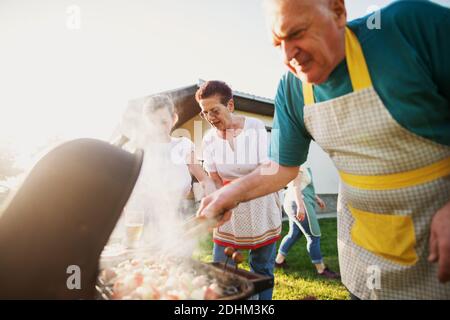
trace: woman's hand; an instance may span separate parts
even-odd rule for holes
[[[301,202],[297,203],[297,210],[296,217],[300,222],[304,221],[305,217],[306,210],[305,209],[304,203],[303,201],[299,201]]]
[[[326,207],[326,205],[324,201],[318,196],[316,196],[316,200],[317,204],[321,209],[325,209]]]
[[[217,188],[213,180],[209,177],[208,177],[203,181],[202,185],[205,197],[211,194],[217,190]]]

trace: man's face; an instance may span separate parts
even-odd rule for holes
[[[221,131],[225,131],[230,126],[231,122],[231,116],[230,112],[233,111],[229,109],[230,103],[228,105],[224,105],[221,101],[221,97],[219,95],[216,95],[200,100],[199,103],[202,110],[200,115],[209,122],[216,129]]]
[[[345,56],[345,48],[344,35],[346,20],[345,6],[343,0],[273,0],[269,8],[269,14],[273,43],[281,49],[284,64],[300,79],[315,84],[319,84],[327,80],[330,74]]]

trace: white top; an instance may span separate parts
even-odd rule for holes
[[[301,166],[299,170],[299,174],[301,174],[300,181],[300,190],[302,191],[312,182],[312,178],[309,173],[309,172],[306,167]],[[295,192],[296,192],[294,188],[294,180],[293,180],[287,185],[288,189],[286,191],[284,201],[289,202],[295,201]]]
[[[234,150],[227,140],[221,138],[215,129],[210,130],[203,139],[203,152],[204,166],[208,172],[216,172],[224,180],[232,180],[248,174],[261,164],[269,160],[268,155],[268,136],[263,122],[255,118],[245,117],[244,127],[242,132],[233,139]],[[223,245],[231,245],[237,248],[253,249],[278,240],[281,228],[281,212],[277,193],[273,193],[241,204],[234,209],[230,220],[214,230],[213,240],[217,243]]]
[[[299,169],[299,174],[301,174],[300,181],[300,190],[302,190],[306,188],[311,182],[312,181],[312,177],[310,176],[309,172],[306,167],[302,166]],[[294,187],[294,179],[287,185],[289,189]]]
[[[175,138],[171,137],[170,143],[148,143],[144,151],[144,158],[140,175],[135,188],[142,187],[157,194],[164,192],[170,192],[172,197],[178,198],[185,197],[189,192],[191,188],[191,176],[187,165],[191,162],[191,154],[194,150],[194,144],[188,139],[183,137],[179,138]],[[155,183],[157,178],[163,184]]]
[[[234,151],[227,139],[222,139],[218,134],[216,130],[212,129],[207,132],[203,139],[203,157],[205,169],[209,172],[217,172],[223,180],[232,180],[243,176],[250,173],[259,165],[269,160],[268,155],[268,135],[264,123],[260,120],[249,117],[245,117],[244,127],[241,133],[234,138]]]
[[[191,188],[191,176],[187,165],[190,161],[191,153],[194,149],[193,143],[188,139],[184,138],[171,138],[170,143],[148,143],[144,151],[144,157],[140,173],[130,197],[126,205],[125,210],[140,210],[145,212],[146,219],[146,223],[158,225],[171,219],[176,219],[181,201],[189,192]]]

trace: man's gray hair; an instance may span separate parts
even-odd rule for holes
[[[271,9],[273,5],[277,4],[281,4],[287,2],[287,1],[302,2],[308,2],[306,1],[312,2],[317,4],[326,5],[324,4],[328,5],[330,2],[330,0],[264,0],[263,3],[263,7],[266,11],[267,13]]]

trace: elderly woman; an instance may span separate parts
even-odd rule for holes
[[[219,188],[251,172],[259,165],[267,160],[267,134],[264,123],[257,119],[233,114],[234,106],[232,91],[226,83],[218,81],[208,81],[199,88],[196,94],[196,99],[202,110],[200,115],[211,124],[212,128],[204,137],[203,142],[204,165],[209,174]],[[281,212],[277,193],[273,193],[266,196],[247,202],[239,204],[234,210],[231,220],[215,229],[213,235],[214,246],[213,253],[214,262],[223,262],[226,258],[223,250],[228,246],[238,249],[249,249],[250,268],[257,273],[273,277],[273,273],[276,251],[276,242],[279,238],[281,227]],[[272,288],[259,294],[259,299],[267,300],[272,298]]]

